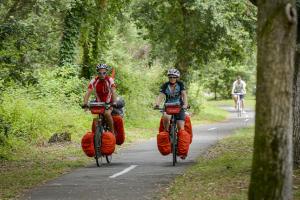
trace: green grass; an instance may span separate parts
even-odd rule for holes
[[[79,144],[75,143],[66,143],[62,144],[58,144],[41,147],[34,147],[25,149],[25,151],[19,152],[14,156],[14,160],[1,160],[0,171],[1,176],[0,183],[0,199],[10,199],[14,198],[19,194],[25,190],[29,189],[42,183],[47,180],[49,180],[59,176],[73,169],[87,165],[91,160],[84,155]]]
[[[170,187],[161,193],[160,199],[167,200],[195,199],[208,200],[242,200],[247,199],[248,188],[249,184],[253,149],[253,137],[254,127],[238,130],[236,134],[221,141],[215,146],[209,149],[205,155],[199,158],[197,164],[189,168],[183,175],[176,178],[170,186]],[[294,172],[295,177],[294,182],[294,199],[300,199],[300,169]]]
[[[207,102],[203,107],[203,109],[198,113],[192,113],[192,115],[191,119],[193,124],[197,124],[210,123],[222,121],[226,119],[228,119],[227,118],[229,114],[228,112],[218,107],[219,106],[215,104],[210,102]]]

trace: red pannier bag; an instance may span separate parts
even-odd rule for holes
[[[116,140],[114,134],[111,132],[107,131],[102,134],[102,140],[100,150],[101,150],[101,154],[104,155],[110,155],[114,152],[115,148]]]
[[[184,130],[188,132],[190,135],[190,143],[192,143],[193,134],[192,130],[192,126],[190,116],[188,115],[185,116],[185,121]]]
[[[185,122],[184,129],[189,133],[191,138],[190,139],[190,143],[192,143],[192,139],[193,135],[192,130],[192,126],[191,122],[190,117],[191,116],[187,115],[185,117]],[[159,132],[163,132],[164,131],[163,118],[163,116],[160,121]]]
[[[191,138],[190,140],[190,135],[187,131],[183,130],[180,130],[178,133],[178,155],[181,156],[187,156],[189,149],[190,142]]]
[[[161,133],[157,134],[157,145],[159,152],[163,155],[167,155],[171,153],[171,142],[169,137],[169,133],[167,132],[159,132]]]
[[[124,143],[125,139],[125,133],[123,119],[120,115],[114,115],[112,116],[114,125],[114,129],[116,136],[116,144],[118,145],[122,145]]]
[[[87,132],[82,138],[81,143],[82,149],[87,156],[89,157],[93,157],[95,156],[94,143],[94,133],[92,132]]]

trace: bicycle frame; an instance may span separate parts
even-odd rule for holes
[[[236,101],[237,107],[237,116],[240,117],[242,116],[241,102],[240,95],[243,95],[243,93],[235,93],[233,94],[237,96],[237,103]]]
[[[94,137],[94,141],[95,157],[96,163],[99,168],[102,162],[102,158],[104,155],[102,155],[100,150],[101,148],[102,140],[101,142],[103,132],[107,130],[108,130],[108,128],[105,122],[105,118],[103,114],[104,113],[98,113],[98,116],[96,125],[96,129]],[[106,106],[108,105],[102,102],[92,102],[89,104],[89,108],[91,108],[94,106]],[[107,163],[110,163],[112,158],[111,154],[110,156],[105,155],[106,159]],[[100,163],[99,161],[100,158]]]
[[[177,126],[176,122],[175,115],[172,115],[171,118],[170,122],[170,126],[169,135],[172,147],[172,156],[173,160],[172,161],[174,167],[177,161]]]

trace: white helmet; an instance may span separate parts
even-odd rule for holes
[[[173,68],[174,69],[169,69],[167,75],[168,76],[172,75],[178,77],[180,77],[180,73],[177,69]]]
[[[102,63],[96,65],[96,70],[103,69],[109,70],[108,69],[108,65],[106,64],[100,64]]]

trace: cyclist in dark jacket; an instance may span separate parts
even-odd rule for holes
[[[169,81],[163,84],[160,89],[160,93],[157,98],[155,105],[156,108],[158,108],[162,101],[165,99],[165,103],[176,103],[181,104],[182,108],[179,114],[176,114],[175,118],[176,116],[178,130],[183,130],[184,128],[185,113],[184,109],[187,109],[188,104],[187,101],[187,97],[186,90],[185,86],[183,82],[178,80],[180,76],[180,72],[176,69],[170,69],[167,74]],[[169,132],[168,128],[170,123],[171,116],[167,114],[164,111],[163,117],[164,125],[164,130]]]

